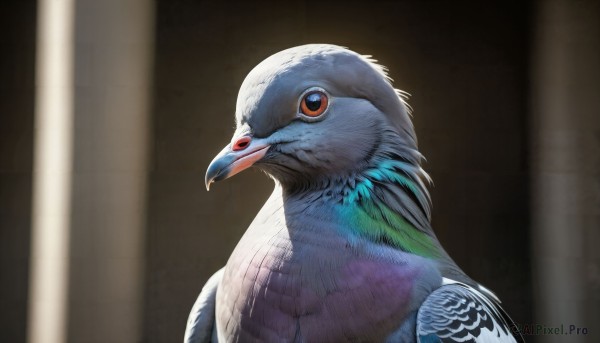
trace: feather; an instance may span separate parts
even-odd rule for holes
[[[445,278],[443,285],[428,296],[418,311],[416,329],[418,342],[503,342],[523,342],[523,338],[515,330],[514,324],[505,314],[500,305],[473,287],[460,282]],[[517,336],[513,336],[516,332]]]
[[[215,301],[217,288],[222,278],[223,274],[224,268],[220,268],[206,283],[196,301],[189,315],[184,338],[184,343],[193,343],[210,342],[217,343],[215,324],[215,309],[216,305]]]

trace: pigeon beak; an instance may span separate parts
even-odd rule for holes
[[[232,143],[228,144],[212,161],[209,166],[205,178],[205,184],[208,191],[212,182],[226,179],[250,167],[263,157],[267,152],[270,146],[264,140],[245,135],[234,139]]]

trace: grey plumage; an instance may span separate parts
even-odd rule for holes
[[[216,294],[217,288],[222,278],[223,267],[209,278],[193,306],[188,318],[187,326],[184,337],[184,342],[191,343],[214,342],[218,342],[215,327],[215,320]]]
[[[244,342],[387,341],[452,341],[452,337],[472,336],[475,342],[492,337],[478,326],[446,334],[456,322],[452,308],[444,308],[446,296],[471,304],[476,318],[494,319],[490,332],[507,332],[502,341],[515,342],[508,329],[509,323],[494,296],[471,279],[458,267],[441,246],[430,225],[430,199],[426,184],[430,179],[421,166],[416,136],[404,101],[392,87],[384,69],[370,59],[338,46],[318,44],[292,48],[269,57],[251,71],[241,86],[236,107],[237,128],[233,139],[210,164],[206,177],[207,186],[255,165],[275,179],[275,189],[234,250],[224,269],[207,283],[192,311],[186,332],[186,342],[206,341],[217,336],[219,340]],[[438,320],[446,320],[448,328],[435,327]]]

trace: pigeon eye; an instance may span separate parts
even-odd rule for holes
[[[324,92],[319,90],[314,90],[316,91],[311,91],[305,94],[301,101],[300,108],[301,113],[309,117],[317,117],[324,113],[328,106],[328,97]]]

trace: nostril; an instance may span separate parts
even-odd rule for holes
[[[233,151],[237,151],[245,149],[249,144],[251,140],[252,139],[248,136],[243,136],[235,141],[233,144],[232,149]]]

